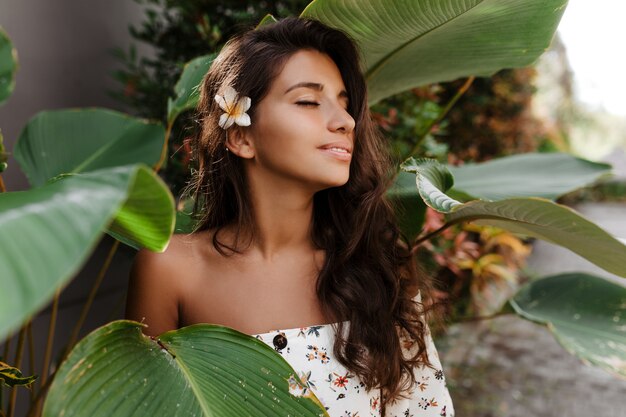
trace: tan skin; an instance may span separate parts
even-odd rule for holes
[[[211,244],[213,229],[190,235],[174,235],[163,254],[140,249],[131,269],[125,318],[147,323],[144,333],[151,336],[197,323],[213,323],[227,326],[251,335],[277,330],[336,322],[337,318],[323,316],[315,291],[315,283],[325,256],[324,251],[315,249],[309,236],[313,209],[313,195],[320,190],[345,184],[349,177],[349,161],[343,161],[318,148],[330,142],[343,141],[353,146],[354,120],[347,111],[348,104],[343,81],[336,65],[327,55],[311,50],[301,50],[291,56],[263,99],[258,103],[252,124],[244,129],[234,125],[228,131],[227,145],[231,152],[244,160],[246,174],[249,180],[254,218],[259,232],[242,254],[223,258]],[[233,241],[233,224],[219,232],[218,239],[230,245]],[[299,82],[320,83],[324,88],[299,87],[286,91]]]

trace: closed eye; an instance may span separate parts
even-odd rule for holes
[[[298,101],[300,102],[296,102],[296,104],[304,106],[318,106],[319,104],[320,103],[304,101]]]

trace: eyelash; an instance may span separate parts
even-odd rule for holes
[[[320,103],[313,102],[299,101],[301,102],[297,102],[296,104],[305,106],[309,106],[313,105],[314,106],[318,106],[319,104]]]
[[[305,106],[319,106],[319,103],[314,102],[300,101],[295,104],[307,107]],[[348,111],[347,108],[346,111]]]

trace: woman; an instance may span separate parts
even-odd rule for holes
[[[369,115],[365,80],[361,72],[357,47],[348,36],[315,20],[287,18],[254,30],[249,30],[229,40],[211,66],[202,83],[198,113],[200,127],[192,142],[197,168],[186,192],[193,191],[198,228],[190,235],[175,235],[165,253],[139,252],[132,268],[126,316],[150,325],[144,331],[151,336],[196,323],[217,323],[253,335],[281,353],[325,406],[330,416],[453,416],[453,409],[435,347],[423,318],[426,308],[420,301],[420,294],[428,295],[430,287],[398,230],[391,206],[384,196],[395,170],[385,144]]]

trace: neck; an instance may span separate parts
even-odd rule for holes
[[[262,261],[271,263],[280,256],[303,250],[308,251],[314,248],[311,238],[311,229],[313,218],[313,199],[314,191],[303,186],[301,182],[287,180],[283,178],[269,180],[258,175],[249,175],[250,195],[255,225],[255,237],[251,243],[250,254],[255,257],[259,257]]]

